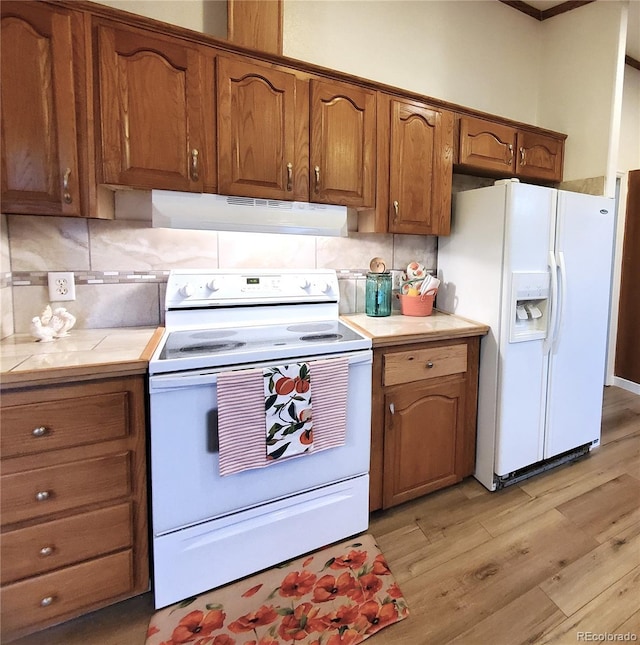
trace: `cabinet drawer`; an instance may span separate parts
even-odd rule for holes
[[[3,636],[10,638],[12,634],[41,623],[54,622],[56,618],[71,614],[84,607],[90,607],[98,603],[122,596],[133,589],[132,551],[128,550],[3,587],[1,616]]]
[[[124,503],[116,506],[85,513],[2,534],[1,549],[1,580],[2,584],[37,575],[132,546],[132,521],[130,503]]]
[[[431,378],[435,378],[458,373],[463,373],[467,371],[467,347],[463,344],[458,345],[442,346],[411,351],[384,354],[383,386],[389,386]]]
[[[127,413],[128,394],[124,391],[99,395],[65,399],[15,406],[2,407],[3,430],[0,439],[1,453],[3,458],[65,448],[108,440],[125,436],[128,432]]]
[[[126,452],[80,461],[1,476],[1,501],[2,525],[9,524],[124,496],[131,492],[130,462],[130,453]]]

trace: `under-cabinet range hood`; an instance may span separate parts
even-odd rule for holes
[[[323,236],[347,236],[347,208],[342,206],[207,194],[152,190],[152,226],[167,228],[298,234],[305,234]]]

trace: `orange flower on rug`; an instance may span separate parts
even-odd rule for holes
[[[387,626],[406,618],[409,611],[405,600],[372,536],[367,534],[315,552],[253,576],[159,610],[151,619],[145,645],[280,645],[291,643],[298,645],[356,645]]]

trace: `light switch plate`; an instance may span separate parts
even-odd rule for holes
[[[75,281],[73,272],[48,272],[48,279],[49,297],[50,301],[72,301],[76,299],[75,290]]]

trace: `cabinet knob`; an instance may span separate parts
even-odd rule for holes
[[[69,181],[71,173],[71,169],[67,168],[64,173],[63,178],[63,199],[66,204],[72,203],[72,199],[71,195],[69,191]]]
[[[52,546],[47,545],[47,546],[42,547],[39,552],[40,556],[46,557],[52,555],[54,551],[54,547]]]
[[[293,171],[292,173],[293,167],[292,162],[288,162],[286,167],[287,169],[287,191],[291,191],[292,189]]]
[[[40,502],[48,500],[50,497],[50,492],[48,491],[40,491],[36,493],[35,497],[36,501]]]
[[[199,177],[199,151],[195,148],[191,150],[191,168],[190,175],[192,181],[198,181]]]
[[[513,163],[514,155],[514,149],[513,144],[509,144],[508,147],[510,155],[508,163],[508,165],[511,165]]]
[[[395,218],[397,219],[399,212],[399,203],[396,199],[395,201],[394,199],[393,204],[395,214]]]
[[[395,406],[393,402],[389,404],[389,408],[390,412],[392,415],[395,414]]]
[[[521,166],[522,165],[526,165],[526,151],[524,147],[520,147],[519,151],[520,153]]]
[[[426,367],[430,369],[434,367],[434,363],[432,361],[428,361],[426,364]]]
[[[40,606],[43,607],[47,607],[51,605],[54,601],[54,597],[52,596],[47,596],[43,598],[42,598],[40,602]]]
[[[39,426],[41,427],[37,427],[32,430],[32,436],[37,437],[41,437],[47,435],[49,432],[48,428],[44,426]]]

